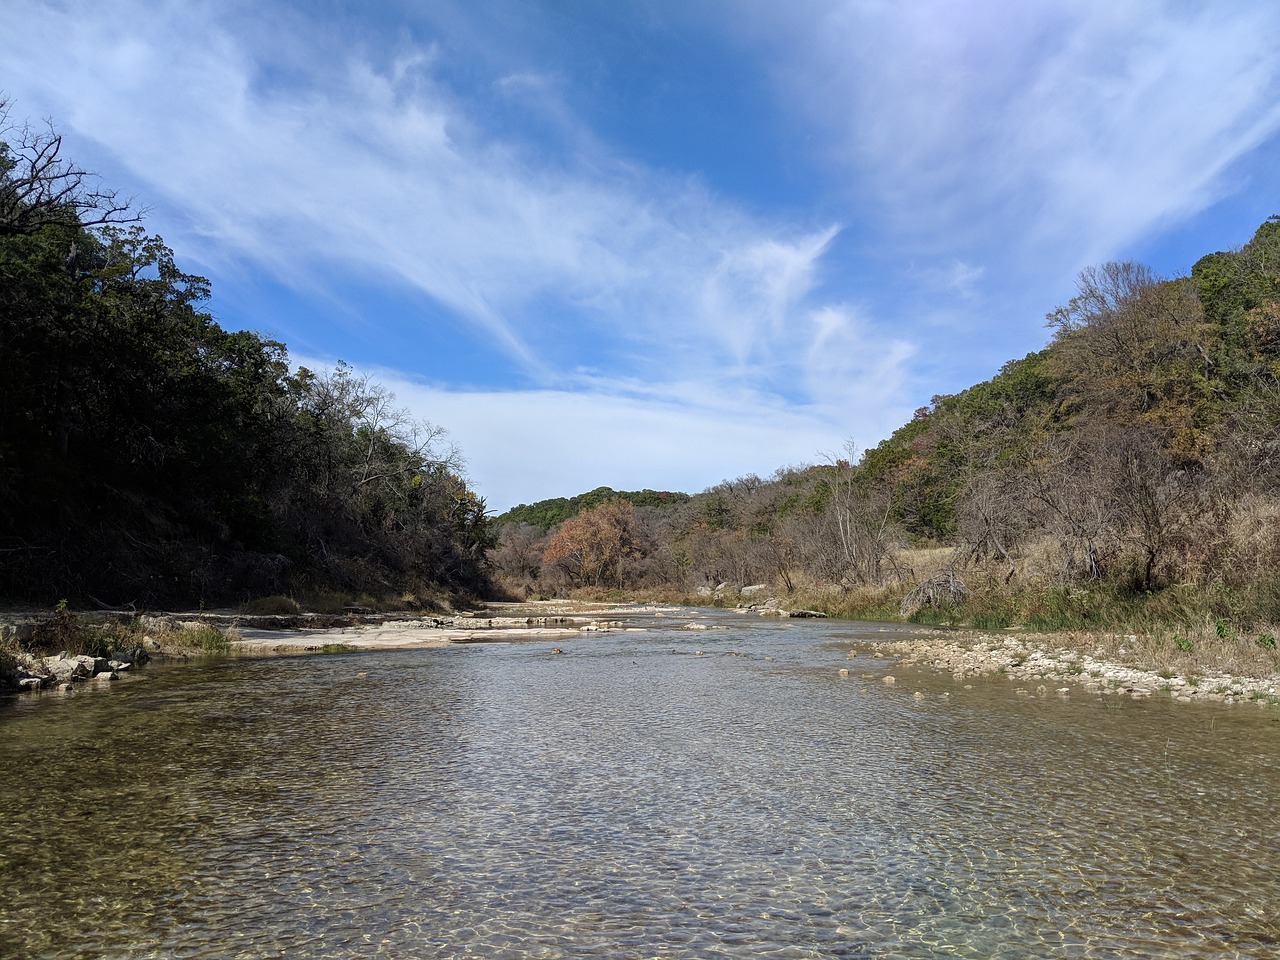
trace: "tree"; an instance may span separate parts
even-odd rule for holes
[[[648,554],[648,547],[634,505],[620,498],[612,498],[594,508],[565,521],[551,538],[544,552],[544,562],[562,568],[577,585],[615,586],[621,589],[625,585],[626,561]]]
[[[894,515],[892,488],[888,483],[874,478],[854,463],[858,458],[854,443],[846,443],[846,457],[824,468],[812,498],[815,515],[810,522],[811,556],[823,559],[815,572],[847,588],[857,585],[880,585],[886,564],[891,561],[892,549],[900,534]]]
[[[1078,278],[1078,295],[1048,316],[1048,324],[1055,332],[1055,360],[1068,400],[1091,417],[1103,416],[1119,423],[1154,425],[1163,432],[1166,445],[1191,460],[1204,455],[1208,441],[1203,435],[1212,411],[1215,389],[1212,379],[1217,351],[1215,328],[1207,322],[1195,285],[1187,279],[1161,281],[1148,267],[1133,263],[1110,263],[1083,271]]]
[[[0,153],[0,439],[0,596],[16,599],[99,596],[116,602],[167,603],[243,599],[249,594],[312,586],[379,595],[440,587],[474,595],[486,585],[482,556],[492,541],[485,505],[463,479],[461,458],[440,428],[398,409],[390,392],[343,366],[327,377],[290,369],[285,348],[250,331],[224,331],[203,307],[210,293],[208,280],[183,272],[162,239],[118,220],[134,218],[112,193],[95,189],[81,170],[61,160],[58,135],[8,127]]]
[[[11,101],[0,96],[0,236],[34,233],[52,225],[88,228],[109,224],[137,222],[142,214],[116,192],[97,185],[96,177],[62,157],[62,139],[50,122],[39,128],[26,122],[19,123],[9,120]]]

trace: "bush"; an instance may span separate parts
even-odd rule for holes
[[[302,606],[309,612],[324,614],[341,614],[349,604],[348,596],[335,590],[323,589],[317,589],[303,594]]]
[[[243,605],[241,611],[246,614],[259,616],[274,615],[295,615],[301,613],[301,609],[299,605],[293,598],[282,595],[272,595],[253,600]]]

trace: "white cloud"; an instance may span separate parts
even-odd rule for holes
[[[1280,6],[1240,3],[1200,9],[1156,0],[875,4],[847,0],[793,7],[739,6],[731,26],[695,16],[698,29],[735,30],[778,81],[781,101],[817,135],[833,173],[821,216],[772,215],[709,190],[694,171],[655,171],[611,151],[572,108],[575,77],[561,64],[466,46],[486,41],[470,21],[420,41],[407,32],[391,42],[337,35],[329,23],[262,6],[122,3],[90,6],[11,0],[6,11],[24,30],[0,36],[0,62],[19,110],[52,115],[72,143],[112,155],[141,197],[165,211],[150,225],[214,281],[264,272],[317,301],[342,297],[340,280],[429,296],[523,371],[522,384],[460,394],[417,386],[427,415],[449,426],[490,484],[506,484],[501,457],[562,478],[585,437],[610,435],[593,462],[624,464],[645,476],[688,463],[718,463],[726,476],[835,449],[849,433],[869,444],[898,424],[922,373],[967,381],[972,369],[993,368],[1040,336],[1046,285],[1223,196],[1230,165],[1280,128],[1279,63],[1270,46],[1280,29]],[[842,257],[869,249],[884,271],[859,288]],[[450,372],[410,370],[394,355],[383,362],[406,385]],[[456,85],[460,63],[474,67],[468,90]],[[340,354],[341,346],[308,338],[311,350]],[[998,310],[1034,304],[1014,324]],[[404,316],[369,319],[403,327],[420,321]],[[768,458],[739,467],[736,450]],[[482,364],[457,378],[481,384]],[[691,487],[714,477],[650,484]],[[555,452],[543,463],[530,436]],[[923,393],[962,385],[943,378]]]
[[[881,407],[871,412],[863,429],[849,431],[844,420],[828,417],[829,411],[791,407],[755,395],[726,396],[708,385],[689,383],[664,385],[658,396],[592,389],[459,392],[410,381],[394,370],[376,370],[374,377],[394,391],[399,402],[421,417],[446,426],[466,457],[468,475],[493,510],[501,511],[522,502],[576,494],[602,485],[620,489],[656,489],[698,492],[718,482],[751,473],[767,476],[780,466],[818,462],[851,436],[862,446],[872,444],[910,415],[906,408]]]
[[[1245,2],[1193,5],[1157,0],[1118,4],[1110,0],[1058,0],[1042,3],[1002,0],[960,4],[947,0],[908,4],[871,4],[847,0],[806,8],[814,15],[755,23],[756,36],[784,36],[782,80],[787,97],[835,136],[832,157],[865,191],[868,181],[887,216],[896,220],[900,240],[918,252],[982,248],[1007,269],[1011,255],[1030,267],[1071,262],[1071,269],[1113,255],[1171,220],[1191,216],[1233,189],[1224,176],[1234,162],[1280,129],[1280,58],[1275,57],[1275,37],[1280,35],[1280,5]]]
[[[834,447],[870,422],[885,428],[884,412],[897,409],[908,347],[903,336],[883,337],[851,307],[816,300],[836,225],[815,229],[757,216],[710,192],[694,177],[653,171],[606,152],[567,110],[553,75],[521,71],[497,77],[490,88],[506,98],[533,98],[564,145],[512,138],[448,86],[438,73],[443,48],[403,42],[386,58],[318,36],[316,26],[283,34],[279,60],[265,61],[257,23],[190,5],[66,9],[18,0],[11,14],[31,25],[24,41],[0,39],[0,65],[25,82],[12,92],[24,103],[45,103],[71,135],[109,150],[150,196],[162,196],[172,212],[165,239],[212,274],[263,268],[309,296],[330,291],[329,277],[350,273],[426,293],[522,365],[533,389],[460,393],[411,385],[415,375],[388,358],[389,374],[428,416],[450,427],[492,497],[535,496],[534,475],[555,479],[543,495],[573,491],[571,477],[593,464],[613,484],[703,485],[744,470],[763,470]],[[521,463],[519,477],[497,464]]]
[[[809,233],[749,216],[730,203],[711,197],[695,180],[666,176],[598,155],[586,163],[544,162],[537,147],[497,137],[434,77],[435,49],[403,50],[385,67],[353,53],[287,85],[268,86],[239,24],[193,13],[129,17],[117,10],[59,15],[46,5],[28,4],[23,12],[48,39],[40,53],[11,41],[3,55],[8,65],[36,76],[59,76],[67,86],[51,96],[77,134],[108,146],[148,190],[162,193],[198,227],[169,241],[212,264],[226,258],[253,261],[299,289],[324,288],[327,273],[354,269],[427,293],[479,328],[545,386],[563,382],[559,370],[581,337],[640,374],[747,377],[782,384],[788,392],[807,382],[819,400],[826,386],[802,372],[809,296],[835,226]],[[571,338],[548,345],[547,300],[571,318]],[[551,85],[523,75],[503,79],[520,87],[537,82],[546,98]],[[194,48],[180,38],[201,36]],[[50,100],[42,81],[34,89]]]

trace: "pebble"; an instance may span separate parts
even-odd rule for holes
[[[1171,676],[1098,659],[1102,654],[1098,648],[1091,654],[1078,649],[1062,648],[1052,649],[1034,648],[1032,644],[1052,642],[1053,637],[973,636],[959,642],[949,637],[927,637],[909,641],[876,642],[849,655],[895,656],[903,665],[925,666],[950,673],[959,684],[967,678],[999,672],[1008,679],[1025,685],[1018,688],[1020,695],[1029,696],[1031,690],[1044,697],[1051,690],[1061,696],[1068,696],[1073,687],[1059,685],[1065,682],[1081,686],[1087,692],[1109,696],[1150,697],[1162,693],[1182,702],[1212,701],[1224,703],[1257,702],[1262,706],[1280,704],[1280,676],[1261,678],[1209,674],[1198,679],[1175,675]],[[892,677],[884,677],[886,683],[895,682]],[[972,685],[964,682],[963,689],[972,689]]]

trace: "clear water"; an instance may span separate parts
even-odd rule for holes
[[[0,705],[0,958],[819,957],[1276,957],[1280,952],[1280,712],[1252,707],[1212,707],[1085,696],[1018,698],[1001,678],[964,688],[947,677],[903,673],[893,687],[858,675],[889,670],[887,662],[845,659],[853,640],[885,629],[818,622],[777,622],[712,613],[729,630],[598,634],[567,642],[476,645],[433,650],[224,662],[149,671],[70,701],[14,699]]]

